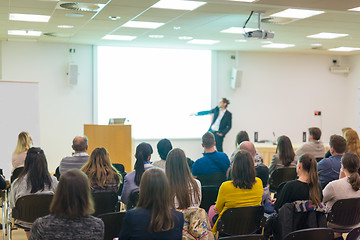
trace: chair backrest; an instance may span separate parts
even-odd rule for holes
[[[137,190],[134,190],[130,193],[128,203],[126,206],[126,209],[129,210],[135,208],[139,200],[139,189],[135,189]]]
[[[113,212],[115,212],[117,207],[118,201],[118,196],[116,192],[93,192],[92,195],[94,202],[95,208],[95,212],[93,215],[93,216],[97,216],[101,214]]]
[[[321,240],[333,240],[334,238],[334,232],[332,229],[326,228],[312,228],[310,229],[300,230],[289,233],[284,239],[285,240],[303,240],[307,239],[312,240],[312,239]]]
[[[252,206],[248,207],[244,207],[232,208],[226,210],[222,215],[218,222],[217,227],[217,231],[219,232],[219,236],[241,235],[254,233],[263,227],[264,221],[265,220],[264,215],[264,210],[263,206]]]
[[[219,187],[218,185],[213,185],[215,186],[203,186],[201,187],[202,195],[200,207],[201,208],[205,209],[208,213],[208,211],[211,205],[214,205],[217,199]]]
[[[352,229],[349,233],[346,238],[346,240],[359,240],[360,238],[360,227],[359,227]]]
[[[217,173],[202,175],[198,175],[197,178],[201,183],[202,186],[207,186],[211,185],[212,186],[216,185],[220,186],[225,180],[226,182],[226,173],[221,172],[217,172]]]
[[[25,168],[23,167],[19,167],[15,169],[12,174],[10,179],[11,183],[15,181],[23,170]]]
[[[292,167],[288,167],[286,168],[281,168],[274,170],[274,171],[271,175],[269,180],[269,184],[270,192],[276,192],[278,189],[278,187],[281,183],[286,182],[291,180],[295,180],[297,176],[296,170],[297,169]]]
[[[105,228],[104,240],[112,240],[117,237],[118,237],[120,232],[124,216],[125,216],[126,212],[117,212],[113,213],[110,213],[102,214],[98,216],[104,222]]]
[[[258,234],[253,234],[249,235],[240,235],[234,236],[222,237],[218,239],[220,240],[264,240],[266,239],[264,235]]]
[[[37,218],[45,216],[49,214],[49,208],[54,195],[51,194],[30,194],[32,195],[28,195],[21,197],[16,201],[15,206],[12,212],[12,218],[20,220],[26,222],[33,223]]]
[[[344,199],[336,201],[332,207],[332,208],[327,218],[328,222],[345,227],[354,225],[360,223],[360,198],[351,198],[349,199]]]

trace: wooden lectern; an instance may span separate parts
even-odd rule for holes
[[[100,125],[84,124],[84,135],[88,137],[88,150],[89,156],[93,150],[98,147],[103,147],[107,149],[109,153],[111,162],[114,163],[120,163],[124,165],[126,172],[130,172],[133,168],[132,163],[132,149],[131,142],[132,144],[131,135],[131,125]]]

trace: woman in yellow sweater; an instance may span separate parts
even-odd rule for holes
[[[256,206],[261,205],[262,196],[263,192],[263,187],[262,182],[256,175],[254,164],[254,160],[250,154],[250,153],[244,150],[239,150],[233,158],[233,162],[231,168],[231,181],[227,181],[222,184],[219,190],[217,201],[215,207],[215,211],[219,214],[214,216],[213,221],[217,216],[217,219],[213,228],[213,233],[216,234],[217,230],[217,223],[220,218],[225,211],[230,208],[242,207],[251,206]]]

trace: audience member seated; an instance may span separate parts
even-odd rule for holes
[[[161,159],[162,160],[160,160],[153,162],[153,165],[157,167],[161,168],[165,170],[166,159],[167,155],[168,154],[171,149],[172,151],[172,146],[171,142],[167,139],[163,139],[158,142],[157,147],[158,153]]]
[[[298,179],[296,180],[288,181],[283,187],[278,194],[278,198],[276,199],[274,208],[277,212],[284,204],[300,200],[310,200],[315,206],[319,205],[322,199],[322,195],[321,188],[318,181],[317,161],[311,154],[305,154],[300,157],[298,161],[297,168]]]
[[[46,158],[44,153],[41,148],[32,147],[28,150],[26,155],[24,169],[18,178],[13,182],[11,186],[10,199],[10,206],[12,209],[15,205],[15,202],[21,197],[27,195],[39,193],[43,193],[54,194],[55,190],[57,186],[57,181],[55,177],[51,175],[48,171],[48,167]],[[31,223],[17,221],[16,223],[20,226],[24,228],[28,237],[29,235],[29,231],[31,227]]]
[[[309,141],[301,146],[295,151],[295,155],[299,158],[301,155],[305,154],[309,154],[314,155],[315,159],[319,158],[323,158],[325,153],[325,149],[323,144],[320,140],[321,136],[321,131],[318,127],[313,127],[308,129],[309,131],[309,137],[308,139]]]
[[[203,157],[195,161],[195,162],[192,166],[192,175],[196,177],[203,176],[209,176],[218,173],[222,173],[224,177],[223,176],[223,180],[230,166],[230,162],[228,157],[225,153],[216,151],[215,148],[215,138],[212,132],[206,132],[202,137],[202,146],[204,149]],[[206,185],[204,182],[202,185]],[[221,182],[218,183],[221,184]]]
[[[12,173],[16,168],[23,167],[24,167],[24,164],[26,156],[28,149],[32,146],[33,142],[31,136],[26,132],[21,132],[18,136],[17,146],[16,147],[12,155],[12,168],[13,166]]]
[[[78,136],[73,139],[73,143],[72,147],[75,152],[72,156],[70,156],[66,157],[61,160],[59,168],[60,174],[61,175],[67,171],[67,170],[75,168],[80,170],[83,166],[88,160],[89,156],[87,152],[88,146],[88,141],[87,137],[84,137]]]
[[[121,196],[121,202],[122,202],[126,205],[127,205],[129,198],[131,192],[139,189],[140,181],[142,176],[145,171],[154,166],[150,164],[151,155],[153,152],[153,150],[150,144],[146,143],[141,143],[137,146],[135,156],[136,160],[134,168],[134,171],[131,172],[126,175],[124,181],[123,190]]]
[[[355,130],[351,129],[349,129],[344,133],[344,137],[346,141],[347,148],[347,152],[351,152],[357,154],[360,158],[360,140],[358,134]]]
[[[238,150],[241,143],[245,141],[250,141],[250,139],[247,132],[245,131],[240,131],[237,135],[236,137],[235,146],[237,150]],[[260,164],[263,163],[263,159],[261,155],[258,151],[256,151],[255,158],[255,162],[256,164]],[[233,153],[234,154],[236,151]]]
[[[349,130],[352,130],[352,128],[346,127],[341,129],[342,133],[342,136],[345,137],[345,132]],[[330,149],[326,152],[325,157],[325,158],[329,158],[331,156]]]
[[[162,170],[157,168],[153,168],[146,171],[141,178],[139,202],[136,208],[128,211],[125,216],[122,225],[119,238],[122,240],[148,240],[152,239],[163,240],[181,240],[184,221],[183,213],[173,210],[173,201],[170,196],[170,187],[167,178]]]
[[[263,192],[263,187],[261,179],[257,178],[254,166],[254,160],[252,155],[248,151],[244,150],[240,150],[234,154],[231,172],[231,181],[227,181],[222,184],[219,191],[215,207],[215,211],[216,215],[209,220],[216,223],[213,228],[213,234],[215,235],[217,231],[217,224],[218,220],[227,209],[231,208],[251,206],[256,206],[261,205],[262,198]],[[210,212],[212,207],[211,206],[209,213],[209,217],[211,216]]]
[[[345,153],[341,161],[340,180],[335,180],[331,182],[327,185],[323,191],[324,202],[330,210],[335,202],[341,199],[356,198],[360,198],[360,177],[358,172],[360,165],[360,161],[358,156],[354,153]],[[343,239],[340,233],[336,233],[335,236],[338,239]]]
[[[117,192],[120,185],[122,181],[122,177],[120,173],[115,169],[111,163],[108,151],[104,148],[96,148],[92,153],[89,159],[81,169],[88,177],[90,182],[91,192]]]
[[[174,148],[176,149],[171,150],[167,156],[166,165],[166,174],[170,185],[171,199],[174,199],[175,207],[177,209],[182,209],[182,210],[190,208],[199,208],[201,201],[201,184],[199,180],[193,178],[187,163],[186,158],[184,151],[178,148]]]
[[[272,174],[274,170],[281,168],[287,167],[291,167],[295,168],[297,163],[298,157],[295,157],[295,155],[292,144],[290,140],[287,136],[280,136],[277,140],[277,145],[276,154],[274,154],[270,165],[269,170],[270,175]]]
[[[50,215],[37,219],[33,224],[30,234],[30,240],[68,240],[75,239],[98,240],[102,240],[104,236],[104,224],[101,219],[90,216],[94,211],[94,207],[91,198],[88,179],[84,173],[77,169],[72,169],[62,175],[50,207]]]
[[[322,188],[323,188],[330,182],[334,180],[339,179],[339,175],[341,166],[341,159],[346,149],[346,140],[342,137],[338,135],[332,135],[330,138],[330,143],[329,141],[331,155],[333,155],[328,158],[325,158],[318,162],[319,180],[320,183]]]

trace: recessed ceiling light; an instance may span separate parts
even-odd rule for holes
[[[59,25],[56,27],[61,28],[67,29],[74,28],[74,26],[70,25]]]
[[[176,30],[180,30],[182,28],[179,26],[174,26],[173,29]]]
[[[247,42],[247,40],[243,39],[238,39],[240,40],[235,40],[235,42]]]
[[[164,35],[149,35],[150,38],[158,38],[156,39],[164,38]]]
[[[138,28],[155,29],[163,25],[164,25],[164,23],[152,22],[136,21],[130,21],[121,26],[123,27]]]
[[[274,17],[291,18],[302,19],[317,15],[324,13],[324,11],[307,10],[303,9],[294,9],[290,8],[283,11],[270,15],[270,16]]]
[[[322,47],[322,44],[320,43],[312,43],[311,46],[314,47]]]
[[[262,45],[263,48],[286,48],[293,47],[296,45],[292,44],[288,44],[276,43],[272,43],[267,45]]]
[[[8,35],[12,35],[29,36],[40,36],[42,32],[41,31],[37,31],[23,30],[8,30]]]
[[[39,22],[48,22],[50,18],[50,16],[43,15],[27,14],[22,14],[12,13],[10,14],[9,15],[9,20],[22,21]]]
[[[235,27],[231,27],[229,28],[221,31],[219,32],[226,33],[240,34],[244,34],[245,32],[257,30],[258,29],[253,28],[249,28]]]
[[[193,10],[205,4],[206,4],[206,2],[194,1],[173,0],[160,0],[160,1],[153,5],[152,8],[172,9],[177,10]]]
[[[262,44],[271,44],[273,42],[271,41],[262,41]]]
[[[183,40],[189,40],[193,39],[193,37],[187,36],[182,36],[178,37],[178,39]]]
[[[316,34],[307,36],[307,38],[311,38],[326,39],[334,39],[336,38],[348,36],[348,34],[332,33],[323,32]]]
[[[340,47],[336,48],[327,49],[330,51],[339,51],[343,52],[356,51],[360,50],[360,48],[346,47]]]
[[[194,39],[189,41],[186,43],[191,44],[198,44],[211,45],[221,42],[218,40],[214,40],[198,39]]]
[[[118,16],[109,16],[109,20],[110,19],[114,21],[118,20],[122,17]]]
[[[360,11],[360,7],[354,7],[356,8],[348,9],[348,11]]]
[[[69,17],[80,18],[85,16],[83,14],[75,13],[68,13],[66,14],[65,15],[65,16]]]
[[[105,36],[101,39],[108,40],[115,40],[126,41],[130,41],[136,38],[136,36],[120,35],[107,35]]]

